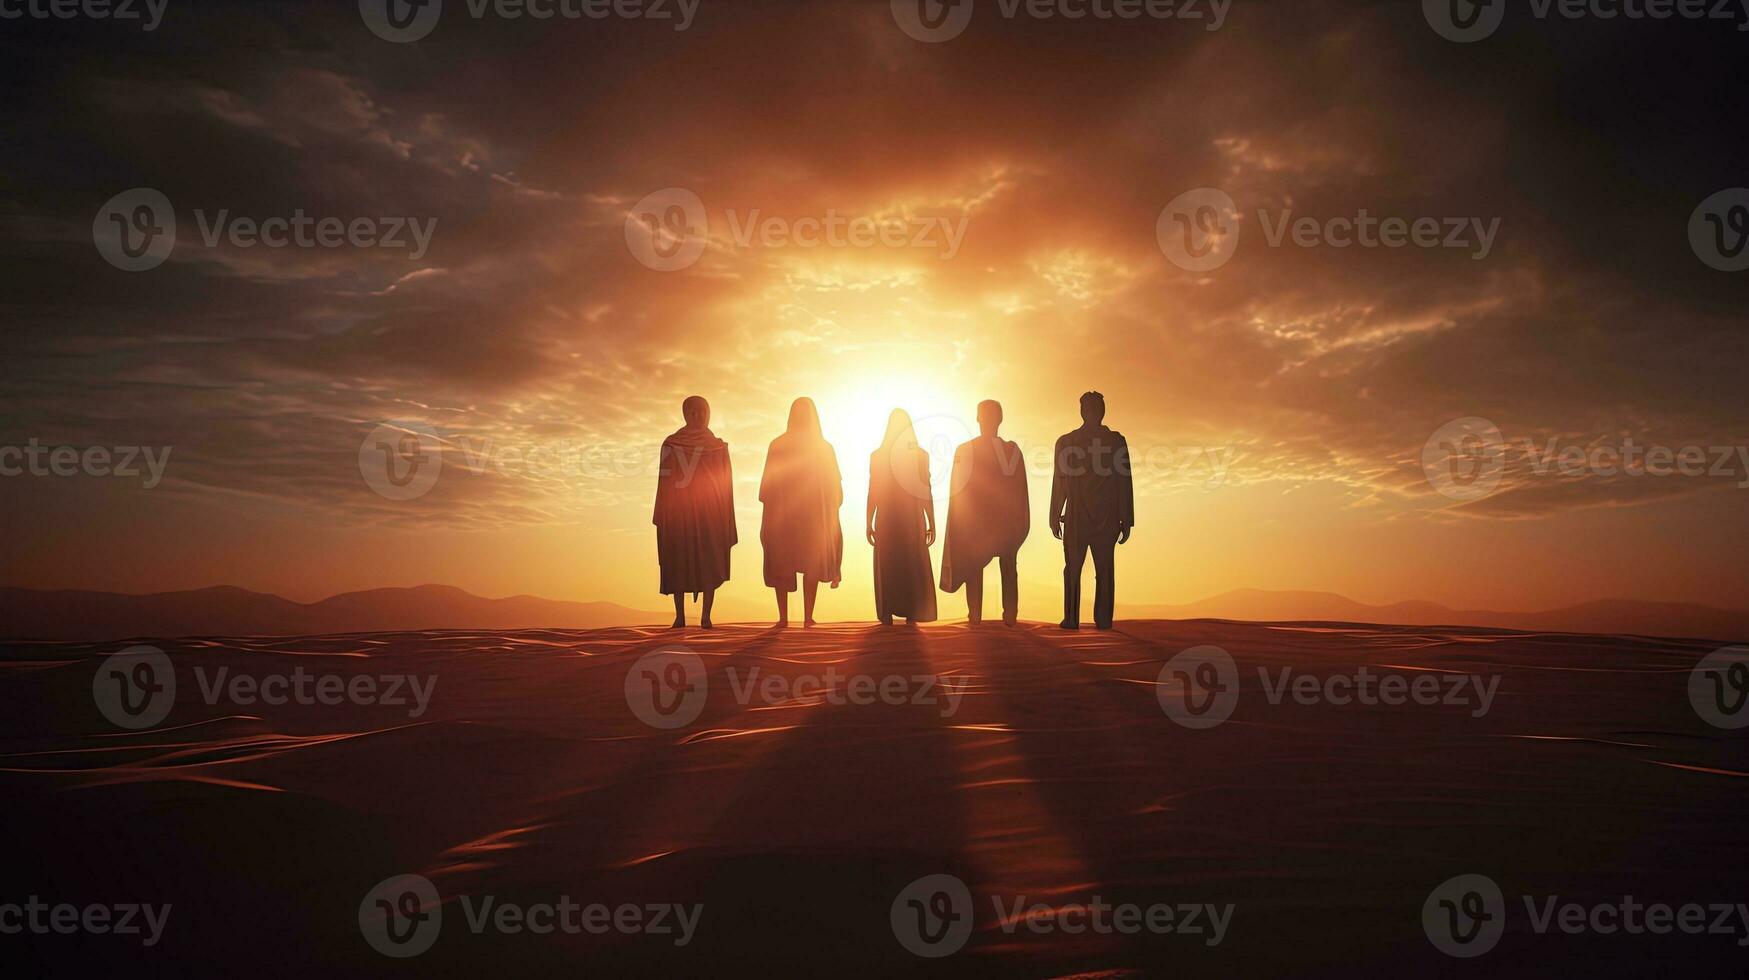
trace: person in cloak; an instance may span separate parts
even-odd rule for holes
[[[866,536],[873,549],[874,583],[877,617],[883,626],[891,626],[894,616],[903,617],[908,625],[934,621],[937,615],[934,578],[928,550],[936,536],[928,453],[919,446],[910,416],[902,409],[892,411],[881,447],[871,454]]]
[[[803,595],[805,628],[814,626],[817,591],[821,581],[835,589],[840,585],[843,539],[839,512],[843,502],[842,478],[833,448],[824,438],[817,408],[812,400],[803,396],[792,403],[787,430],[770,444],[758,497],[764,505],[760,535],[764,558],[764,582],[775,591],[779,628],[789,623],[788,599],[800,580]]]
[[[1017,551],[1028,535],[1030,522],[1027,477],[1019,446],[998,436],[1004,413],[998,401],[987,400],[980,403],[976,412],[981,435],[958,446],[954,456],[941,574],[941,590],[951,593],[965,585],[969,621],[973,626],[982,623],[984,569],[996,559],[1000,571],[1003,622],[1012,628],[1018,619]]]
[[[685,594],[703,597],[700,627],[710,629],[715,590],[730,578],[730,553],[737,540],[731,469],[727,444],[709,430],[710,408],[705,398],[696,395],[686,398],[681,408],[686,424],[665,439],[661,447],[653,522],[656,527],[661,593],[673,596],[675,615],[673,629],[686,626]]]

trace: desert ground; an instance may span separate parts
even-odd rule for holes
[[[1487,630],[1203,621],[1120,622],[1116,631],[1067,633],[1045,625],[873,627],[457,631],[277,638],[140,639],[166,652],[177,680],[168,716],[140,731],[111,724],[92,694],[106,659],[131,643],[0,643],[0,780],[8,829],[0,902],[169,904],[159,936],[3,934],[0,949],[18,974],[521,976],[563,970],[611,975],[1546,975],[1737,975],[1749,962],[1749,934],[1576,934],[1536,929],[1525,903],[1749,903],[1749,732],[1709,726],[1689,702],[1689,671],[1721,642]],[[1430,942],[1422,912],[1436,886],[1467,873],[1498,883],[1508,910],[1497,947],[1471,960],[1449,957]],[[437,889],[442,927],[425,951],[402,959],[377,952],[361,927],[374,888],[395,875],[421,875]],[[1210,644],[1237,663],[1238,689],[1225,723],[1193,729],[1169,716],[1161,670],[1177,653]],[[971,932],[951,955],[923,958],[901,941],[902,891],[933,874],[957,877],[972,897]],[[642,720],[640,657],[676,646],[700,659],[696,717],[667,729]],[[686,937],[650,928],[534,932],[532,909],[564,903],[645,909],[670,903],[698,914]],[[1364,669],[1372,677],[1437,678],[1438,703],[1362,703],[1272,695],[1286,674],[1316,688]],[[1095,899],[1112,908],[1170,907],[1181,930],[1075,931]],[[341,703],[266,703],[248,693],[272,676],[349,686]],[[518,932],[479,911],[487,898],[528,915]]]

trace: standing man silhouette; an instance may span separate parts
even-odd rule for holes
[[[961,444],[955,452],[940,585],[944,591],[952,593],[964,584],[970,624],[982,623],[984,569],[994,560],[999,564],[1003,622],[1014,627],[1018,618],[1017,551],[1027,536],[1030,521],[1026,472],[1019,446],[998,436],[1003,414],[1000,403],[988,399],[977,406],[980,437]]]
[[[1112,627],[1114,608],[1114,546],[1128,541],[1134,522],[1133,484],[1128,446],[1121,434],[1103,425],[1105,402],[1100,392],[1087,392],[1079,399],[1083,426],[1060,437],[1056,444],[1049,521],[1053,535],[1064,542],[1065,552],[1063,629],[1079,629],[1081,575],[1087,552],[1091,549],[1096,577],[1094,616],[1096,628],[1104,630]]]

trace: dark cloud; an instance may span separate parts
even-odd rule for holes
[[[0,426],[8,440],[168,441],[187,448],[177,492],[296,502],[342,521],[444,521],[470,528],[548,522],[644,492],[603,471],[493,473],[445,486],[418,509],[394,508],[359,485],[354,457],[362,434],[383,418],[426,420],[454,439],[595,450],[648,444],[673,425],[673,403],[704,379],[782,408],[793,379],[765,370],[773,362],[879,351],[882,344],[943,344],[1040,398],[1069,399],[1087,383],[1056,370],[1066,353],[1095,364],[1133,439],[1230,445],[1233,484],[1328,482],[1386,518],[1438,506],[1417,463],[1424,439],[1449,419],[1478,415],[1525,439],[1641,434],[1673,446],[1742,444],[1743,278],[1708,270],[1687,248],[1686,221],[1703,197],[1742,180],[1745,36],[1720,23],[1513,22],[1487,43],[1452,45],[1427,28],[1415,3],[1237,3],[1219,33],[1180,23],[1009,22],[991,14],[947,45],[912,42],[881,3],[706,3],[691,31],[640,22],[473,22],[457,7],[426,41],[393,46],[365,31],[353,4],[182,4],[149,36],[100,24],[12,23],[0,44],[13,97],[0,120],[19,142],[0,188],[9,355],[0,367]],[[1246,215],[1459,217],[1499,223],[1492,252],[1271,247],[1252,216],[1231,264],[1199,276],[1163,260],[1154,219],[1175,195],[1198,186],[1223,187]],[[735,247],[723,213],[920,213],[968,221],[964,247],[952,261],[912,250],[844,258]],[[436,222],[430,251],[204,247],[195,210],[244,216],[409,216]],[[163,268],[132,276],[109,268],[90,245],[91,216],[110,195],[133,186],[159,187],[178,205],[181,245]],[[695,189],[711,213],[712,248],[685,274],[658,274],[633,262],[622,241],[627,207],[670,185]],[[1524,518],[1595,506],[1649,505],[1712,487],[1685,481],[1545,480],[1515,472],[1500,495],[1461,510],[1477,518]]]

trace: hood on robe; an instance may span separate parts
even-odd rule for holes
[[[664,441],[664,445],[710,453],[726,451],[727,443],[716,436],[709,428],[704,426],[684,426],[667,437]]]

